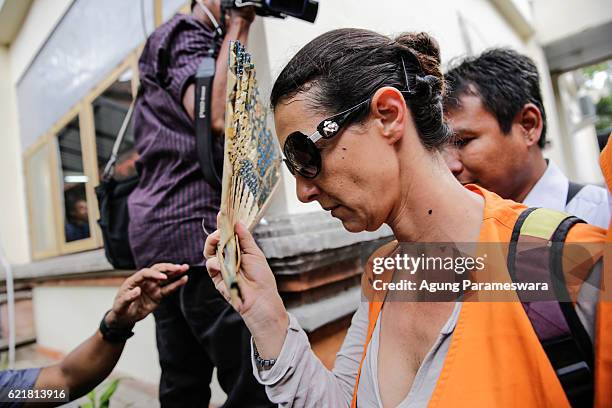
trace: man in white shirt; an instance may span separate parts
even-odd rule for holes
[[[542,149],[545,145],[546,117],[539,86],[539,75],[533,60],[510,49],[491,49],[476,57],[465,59],[445,74],[449,89],[445,98],[445,114],[457,137],[444,150],[445,160],[453,173],[463,184],[476,183],[506,198],[534,207],[543,207],[564,211],[577,216],[594,225],[607,228],[610,220],[607,192],[604,188],[593,185],[582,185],[570,182],[553,161],[543,159]]]

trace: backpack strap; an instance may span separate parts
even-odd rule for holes
[[[514,227],[507,260],[509,273],[514,282],[546,282],[554,295],[544,300],[541,293],[535,294],[519,290],[518,295],[534,330],[559,380],[572,407],[592,406],[594,395],[594,365],[593,346],[589,337],[577,314],[566,285],[562,267],[564,242],[570,229],[576,224],[585,222],[578,218],[561,212],[539,208],[528,208],[517,219]]]
[[[566,205],[586,186],[583,184],[577,183],[570,181],[569,180],[568,188],[568,192],[566,198]]]

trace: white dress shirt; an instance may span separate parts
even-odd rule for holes
[[[595,185],[585,185],[573,198],[566,206],[567,195],[569,187],[569,180],[554,162],[549,159],[547,168],[545,172],[526,197],[523,203],[530,207],[543,207],[566,212],[576,216],[591,224],[607,229],[610,221],[610,208],[608,205],[608,194],[606,189]]]

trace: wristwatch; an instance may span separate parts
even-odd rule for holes
[[[270,370],[273,366],[276,363],[277,359],[264,359],[260,356],[254,341],[253,340],[253,345],[254,355],[256,363],[257,368],[262,371]]]
[[[120,343],[124,342],[128,339],[134,335],[134,333],[132,330],[133,326],[131,327],[126,327],[122,328],[118,327],[111,327],[105,322],[106,317],[110,311],[109,309],[104,315],[100,323],[99,329],[102,335],[103,339],[109,342],[114,343]]]

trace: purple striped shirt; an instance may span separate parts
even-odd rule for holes
[[[159,262],[185,263],[202,266],[204,238],[201,223],[205,218],[208,231],[214,230],[221,195],[204,180],[198,160],[193,122],[184,109],[182,103],[182,96],[188,85],[192,83],[198,65],[211,49],[218,49],[212,30],[190,15],[177,15],[156,30],[148,39],[139,61],[140,80],[142,89],[134,109],[134,127],[136,146],[140,157],[136,164],[140,177],[138,186],[131,194],[128,202],[130,218],[129,237],[137,268],[146,267]]]

